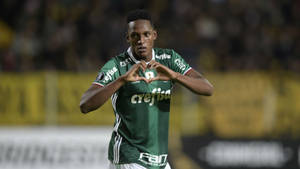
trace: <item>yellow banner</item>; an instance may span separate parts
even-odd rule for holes
[[[270,73],[252,72],[233,72],[229,73],[209,73],[207,77],[215,87],[214,95],[210,97],[198,96],[185,89],[176,87],[172,96],[171,119],[171,124],[173,128],[185,134],[202,134],[211,132],[222,137],[245,137],[258,138],[267,135],[280,136],[286,134],[297,137],[300,132],[300,104],[297,103],[300,99],[300,82],[297,76],[287,75],[289,76],[274,76]],[[112,126],[114,122],[114,115],[112,109],[110,100],[101,108],[86,115],[81,113],[79,109],[79,102],[82,95],[89,87],[96,77],[96,73],[42,72],[37,73],[0,73],[0,125],[110,125]]]

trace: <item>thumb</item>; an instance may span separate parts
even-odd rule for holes
[[[144,81],[147,83],[150,83],[150,80],[144,77],[139,77],[141,76],[137,77],[137,81],[143,80]]]
[[[159,77],[157,76],[148,80],[150,84],[153,80],[154,81],[159,80]]]

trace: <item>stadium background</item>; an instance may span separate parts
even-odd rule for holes
[[[0,168],[75,168],[101,168],[103,155],[91,150],[104,151],[114,119],[110,103],[106,103],[103,108],[85,116],[79,112],[78,104],[81,96],[95,78],[100,67],[111,57],[127,48],[125,37],[125,16],[128,11],[137,8],[146,8],[152,13],[159,37],[156,42],[157,47],[174,49],[179,53],[195,68],[201,71],[216,87],[213,97],[199,97],[177,86],[172,97],[170,139],[170,161],[173,169],[240,168],[300,168],[300,103],[300,28],[300,0],[271,0],[267,1],[257,0],[160,0],[146,1],[130,0],[126,1],[118,0],[105,1],[101,0],[41,0],[1,0],[0,5],[0,150]],[[81,154],[92,156],[86,159]]]

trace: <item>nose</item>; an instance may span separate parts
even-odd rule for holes
[[[145,37],[144,36],[140,36],[140,38],[138,40],[138,44],[143,44],[145,41]]]

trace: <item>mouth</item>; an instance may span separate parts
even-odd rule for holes
[[[137,52],[140,53],[145,53],[147,51],[147,47],[141,46],[139,47],[137,47]]]

